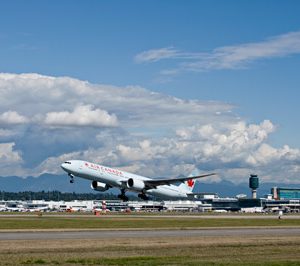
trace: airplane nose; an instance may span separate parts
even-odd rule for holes
[[[62,162],[61,167],[65,172],[66,170],[66,165],[67,164],[63,163]]]
[[[64,163],[63,164],[62,162],[61,167],[64,171],[69,172],[71,167],[70,168],[70,164]]]
[[[61,168],[65,171],[69,173],[72,169],[72,162],[71,161],[67,161],[61,164]]]

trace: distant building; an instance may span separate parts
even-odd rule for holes
[[[219,198],[219,197],[217,193],[205,192],[202,192],[198,193],[192,193],[190,198],[192,200],[200,200],[198,199],[203,200],[212,199]]]
[[[283,199],[279,200],[279,199],[277,200],[266,200],[264,203],[264,207],[266,211],[271,212],[276,212],[280,211],[289,212],[299,213],[300,211],[300,200],[290,199]]]
[[[218,198],[214,199],[210,202],[206,202],[212,204],[212,210],[218,210],[235,211],[239,211],[240,209],[238,202],[239,204],[239,202],[237,198]]]
[[[211,197],[213,198],[207,197],[209,198],[205,197],[200,200],[204,203],[202,204],[207,204],[211,205],[211,210],[216,211],[224,210],[225,211],[239,211],[240,209],[239,205],[238,204],[238,199],[236,198],[227,198]]]
[[[271,190],[271,194],[272,194],[274,199],[279,200],[289,199],[288,200],[292,199],[296,200],[300,200],[300,188],[285,188],[273,187]]]

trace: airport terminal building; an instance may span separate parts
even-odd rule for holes
[[[48,212],[52,211],[57,212],[84,212],[107,211],[115,212],[132,211],[160,212],[161,211],[200,212],[255,212],[274,213],[281,211],[288,213],[300,213],[300,200],[290,199],[277,199],[260,198],[256,199],[242,198],[220,198],[216,196],[214,198],[210,198],[199,200],[160,201],[130,201],[126,202],[119,200],[86,200],[81,201],[77,200],[73,201],[46,201],[42,200],[28,201],[0,201],[0,211],[19,212]]]
[[[274,187],[271,189],[271,193],[274,199],[281,200],[300,200],[300,189],[298,188],[286,188]]]

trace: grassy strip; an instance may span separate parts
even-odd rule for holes
[[[129,218],[99,217],[99,219],[95,219],[94,217],[73,217],[69,218],[59,217],[13,217],[15,218],[7,217],[0,219],[0,229],[76,229],[94,229],[133,228],[173,228],[219,227],[268,226],[300,226],[300,219],[284,219],[280,220],[276,219],[230,219],[226,218],[214,219],[207,218],[207,219],[175,218],[153,218],[149,217]]]
[[[121,240],[125,242],[114,242],[114,240],[98,240],[81,242],[72,240],[61,242],[57,242],[54,246],[51,241],[46,243],[44,242],[26,242],[26,246],[22,245],[15,241],[11,244],[16,250],[0,247],[0,258],[1,264],[10,265],[123,265],[235,265],[265,265],[269,266],[282,265],[299,265],[300,257],[300,237],[285,237],[281,238],[271,237],[252,238],[246,239],[242,237],[222,238],[209,237],[210,238],[179,238],[171,239],[159,238],[145,241],[132,239]]]

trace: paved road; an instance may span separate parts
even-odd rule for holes
[[[51,231],[29,232],[0,232],[0,240],[37,240],[60,239],[96,239],[119,238],[140,238],[163,237],[190,237],[194,236],[198,237],[211,236],[256,236],[254,235],[263,236],[300,236],[300,227],[291,227],[287,228],[236,228],[208,229],[186,230],[119,230],[87,231],[69,231],[65,232]]]

